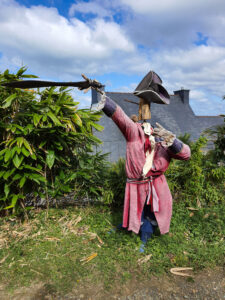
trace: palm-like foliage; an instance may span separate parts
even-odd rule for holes
[[[88,110],[79,110],[77,106],[79,102],[74,102],[69,92],[69,90],[63,87],[58,90],[54,87],[40,91],[13,89],[0,86],[0,208],[11,208],[15,207],[17,203],[22,203],[27,194],[32,192],[36,195],[42,194],[56,196],[69,191],[73,187],[81,185],[96,175],[97,166],[102,165],[104,168],[104,157],[97,155],[98,159],[92,155],[92,147],[101,142],[92,133],[92,126],[101,131],[102,127],[96,123],[100,117],[100,113],[92,113]],[[26,68],[21,68],[16,75],[8,73],[8,69],[0,75],[0,81],[7,81],[17,80],[21,78],[36,77],[32,75],[24,75]],[[91,168],[94,168],[96,163],[96,169],[92,169],[92,173],[87,179],[87,174],[81,172],[83,167],[88,168],[88,164]],[[85,192],[97,194],[100,189],[94,188],[90,191],[91,185]]]

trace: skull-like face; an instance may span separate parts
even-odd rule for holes
[[[153,132],[153,129],[150,123],[144,122],[143,121],[142,127],[144,131],[145,134],[151,136]]]

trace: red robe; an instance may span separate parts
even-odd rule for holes
[[[183,144],[180,152],[175,154],[173,147],[163,147],[160,143],[156,143],[155,153],[153,163],[153,167],[151,170],[151,175],[158,174],[153,181],[153,184],[159,200],[159,212],[155,212],[155,215],[161,234],[169,233],[170,224],[172,213],[172,197],[165,177],[163,173],[166,171],[172,158],[183,160],[188,160],[190,156],[190,149],[188,145]],[[126,173],[128,178],[139,179],[142,175],[142,170],[146,160],[144,149],[145,135],[140,123],[134,123],[123,111],[119,106],[115,106],[113,113],[111,116],[112,119],[122,132],[127,142],[126,147]],[[124,204],[123,223],[123,227],[127,228],[135,233],[139,233],[141,222],[141,215],[149,190],[149,182],[141,184],[129,183],[126,184]]]

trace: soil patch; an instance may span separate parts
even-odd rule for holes
[[[102,285],[97,285],[93,286],[89,284],[73,290],[68,295],[59,295],[52,289],[50,284],[42,283],[34,284],[29,287],[22,287],[15,290],[11,295],[5,290],[3,285],[0,286],[0,299],[9,300],[80,300],[99,300],[106,299],[129,300],[159,300],[157,299],[174,300],[186,299],[195,300],[225,300],[225,279],[224,268],[218,268],[211,270],[204,270],[194,275],[193,279],[172,275],[166,275],[159,277],[152,277],[148,282],[139,282],[137,277],[123,285],[119,283],[108,291],[104,290]]]

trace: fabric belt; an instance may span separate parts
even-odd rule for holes
[[[150,176],[146,178],[142,179],[144,178],[134,179],[136,178],[127,178],[127,183],[140,184],[148,183],[149,191],[148,190],[147,202],[146,200],[147,205],[151,204],[151,210],[154,212],[159,212],[159,199],[154,187],[153,182],[153,180],[159,176],[159,175],[157,176]]]
[[[146,183],[153,180],[152,177],[153,176],[148,177],[143,179],[143,178],[136,179],[134,178],[127,178],[127,183],[132,183],[141,184]]]

